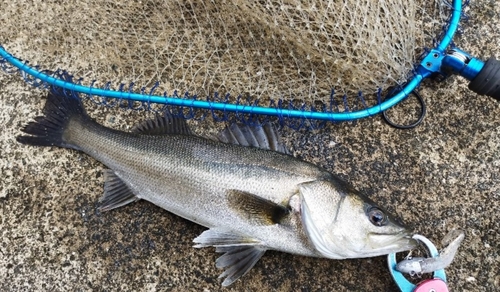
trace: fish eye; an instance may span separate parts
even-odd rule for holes
[[[368,210],[367,214],[370,221],[373,225],[378,226],[382,226],[386,225],[388,221],[387,218],[386,214],[380,209],[376,207],[372,207]]]

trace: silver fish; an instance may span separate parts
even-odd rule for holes
[[[217,252],[225,253],[216,260],[216,266],[226,270],[219,276],[224,279],[222,285],[227,286],[248,272],[268,249],[306,256],[336,259],[371,257],[413,249],[418,245],[407,229],[373,202],[336,176],[319,167],[288,155],[273,126],[251,127],[234,124],[220,133],[218,141],[193,135],[184,120],[167,115],[142,123],[129,133],[107,128],[97,123],[87,115],[79,98],[75,95],[49,93],[43,115],[22,129],[27,135],[17,137],[18,142],[31,145],[65,147],[82,151],[106,165],[104,191],[101,210],[110,210],[141,199],[147,200],[177,215],[209,228],[193,240],[197,248],[214,246]]]

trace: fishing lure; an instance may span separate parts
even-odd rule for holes
[[[445,292],[449,291],[446,283],[447,279],[444,269],[451,263],[459,247],[465,236],[463,232],[458,230],[453,230],[446,235],[442,242],[447,245],[440,253],[433,243],[428,239],[421,235],[414,235],[413,238],[421,242],[429,253],[430,257],[426,258],[421,257],[409,258],[397,263],[396,258],[396,253],[388,254],[388,266],[391,275],[402,292]],[[419,277],[425,273],[431,273],[433,278],[422,281],[418,284],[414,284],[406,279],[404,274],[408,274]]]

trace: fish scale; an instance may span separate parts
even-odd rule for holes
[[[248,272],[267,250],[276,250],[299,255],[337,259],[378,256],[410,249],[418,245],[408,230],[396,219],[338,177],[317,166],[288,155],[273,126],[253,127],[233,124],[220,133],[219,141],[193,135],[183,120],[167,114],[139,125],[130,133],[104,127],[88,117],[78,96],[51,92],[48,97],[43,116],[28,124],[23,130],[28,135],[16,137],[19,142],[32,145],[65,147],[82,151],[106,165],[104,195],[101,199],[101,210],[106,211],[143,199],[157,205],[174,214],[209,228],[194,240],[195,247],[215,247],[217,251],[225,254],[216,261],[217,267],[226,269],[220,277],[225,278],[221,285],[229,285]]]
[[[237,145],[224,144],[194,136],[178,135],[170,135],[168,140],[163,137],[122,132],[96,125],[88,121],[77,123],[66,141],[100,161],[114,171],[117,176],[122,179],[138,198],[147,200],[179,216],[209,228],[221,225],[227,226],[236,225],[244,229],[253,229],[245,235],[273,245],[276,238],[275,234],[281,234],[289,244],[281,243],[283,249],[310,256],[316,255],[307,242],[303,242],[302,237],[298,237],[295,228],[284,229],[280,226],[256,226],[245,220],[227,205],[225,190],[238,189],[260,196],[277,203],[287,202],[290,197],[298,191],[297,184],[314,180],[324,175],[323,171],[311,164],[293,159],[292,161],[286,160],[288,156],[277,152],[265,151],[254,148],[244,148]],[[262,177],[272,178],[263,183]],[[214,205],[220,208],[206,208]]]

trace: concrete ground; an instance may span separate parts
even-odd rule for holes
[[[106,213],[97,212],[98,200],[102,193],[102,165],[84,154],[66,149],[27,147],[14,141],[22,126],[40,113],[45,101],[45,92],[25,84],[21,77],[0,72],[0,239],[0,291],[327,291],[395,291],[396,287],[387,270],[385,257],[341,261],[307,258],[276,252],[268,252],[247,275],[228,289],[221,288],[214,262],[217,256],[213,249],[193,249],[191,241],[205,229],[170,214],[148,202],[140,202]],[[452,229],[463,229],[467,235],[453,262],[446,270],[451,291],[500,291],[500,283],[500,103],[492,99],[475,95],[467,89],[466,82],[460,78],[453,78],[442,83],[426,82],[421,92],[428,105],[428,113],[423,123],[413,130],[398,130],[390,127],[378,116],[353,123],[331,124],[324,129],[315,131],[294,131],[287,129],[281,131],[294,154],[340,175],[388,209],[396,212],[420,234],[425,235],[438,245],[443,236]],[[500,36],[500,4],[495,1],[474,1],[469,12],[471,19],[465,24],[463,34],[456,39],[461,48],[485,60],[492,54],[499,58],[498,40]],[[146,118],[148,114],[87,105],[90,114],[107,126],[125,130],[135,123]],[[212,122],[191,122],[193,129],[201,132],[214,131]],[[401,108],[391,112],[395,116],[402,113]]]

